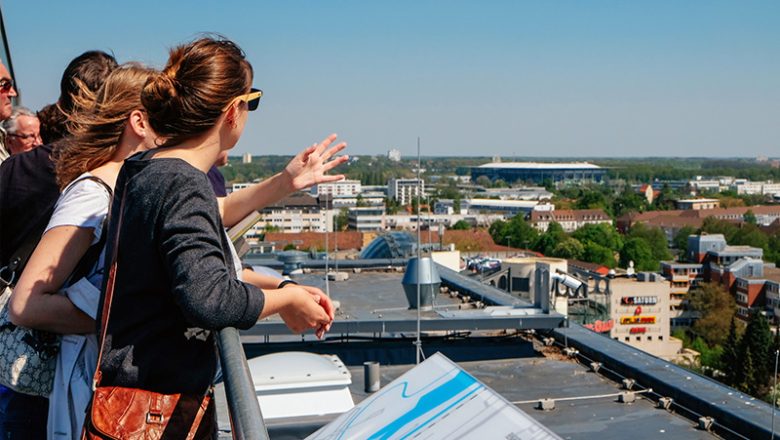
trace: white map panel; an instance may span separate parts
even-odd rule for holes
[[[438,353],[412,369],[310,436],[309,440],[359,439],[363,440],[382,439],[427,439],[526,440],[561,439],[559,437],[442,355]]]

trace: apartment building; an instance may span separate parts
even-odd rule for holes
[[[409,205],[417,196],[424,197],[425,191],[425,184],[423,179],[409,178],[400,178],[396,179],[390,179],[388,182],[387,191],[388,197],[393,198],[401,205]]]
[[[343,180],[335,182],[324,183],[313,186],[310,191],[312,196],[317,197],[323,195],[329,195],[334,197],[349,196],[356,196],[362,192],[361,182],[358,180]]]
[[[550,223],[555,222],[559,223],[565,232],[572,232],[588,224],[612,224],[612,219],[602,209],[585,209],[583,210],[555,210],[543,211],[535,210],[531,212],[530,219],[530,223],[538,230],[544,232],[549,227]]]
[[[326,210],[321,208],[320,203],[316,198],[304,193],[296,193],[266,207],[260,211],[261,218],[250,232],[250,236],[260,234],[269,229],[287,233],[296,232],[327,232],[327,217]]]

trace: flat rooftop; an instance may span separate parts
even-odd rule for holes
[[[622,391],[617,383],[591,371],[581,364],[572,361],[540,357],[458,363],[461,367],[489,387],[497,391],[506,399],[516,404],[521,410],[553,431],[564,439],[598,440],[636,438],[703,439],[718,438],[712,434],[698,429],[693,421],[671,412],[657,408],[653,401],[638,394],[635,403],[619,403],[616,394]],[[271,439],[301,439],[338,416],[330,415],[300,419],[279,419],[266,421]],[[218,420],[222,438],[230,438],[228,434],[230,428],[223,388],[220,384],[217,388]],[[355,405],[369,396],[363,389],[363,367],[349,367],[352,378],[351,392]],[[381,368],[381,382],[384,386],[410,369],[413,365],[383,366]],[[579,400],[557,400],[553,411],[536,410],[536,401],[544,398],[575,398]],[[607,396],[594,398],[590,396]]]
[[[323,270],[291,277],[299,283],[318,287],[325,292],[329,290],[330,296],[339,306],[330,334],[337,338],[360,333],[381,334],[391,336],[397,333],[407,333],[415,331],[418,311],[410,308],[402,285],[403,273],[395,269],[387,271],[375,271],[355,273],[351,270],[340,270],[350,277],[344,281],[331,281],[326,289]],[[523,328],[555,328],[562,324],[564,317],[553,312],[549,316],[518,297],[514,299],[511,306],[499,308],[486,308],[476,297],[467,299],[446,293],[440,293],[434,297],[433,306],[430,310],[420,310],[421,325],[422,331],[488,331]],[[254,328],[241,333],[246,337],[269,337],[268,341],[282,341],[290,339],[289,331],[277,315],[260,321]],[[311,332],[301,336],[295,336],[297,340],[316,341]]]

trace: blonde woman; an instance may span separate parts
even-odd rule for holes
[[[90,251],[97,261],[84,274],[84,278],[67,281],[91,247],[99,245],[112,196],[111,192],[124,159],[136,152],[155,147],[140,101],[140,91],[147,80],[155,71],[137,64],[127,64],[119,67],[110,74],[97,94],[91,94],[85,86],[77,101],[79,111],[71,114],[72,136],[54,151],[57,180],[62,192],[50,221],[15,288],[8,306],[11,321],[20,326],[64,334],[58,355],[54,386],[50,398],[47,434],[48,439],[71,439],[80,437],[86,407],[91,396],[91,381],[98,351],[95,321],[103,278],[102,249]]]

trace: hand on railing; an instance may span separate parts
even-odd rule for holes
[[[301,333],[309,329],[315,329],[318,338],[321,338],[326,330],[332,322],[333,305],[329,298],[323,294],[312,294],[301,286],[293,285],[289,285],[284,288],[285,301],[285,305],[279,313],[280,316],[291,331],[295,333]]]

